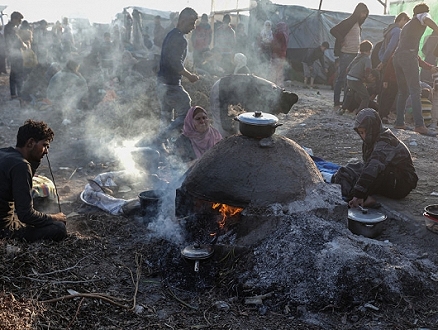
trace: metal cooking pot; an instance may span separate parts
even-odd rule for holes
[[[140,205],[142,216],[157,216],[160,210],[161,205],[162,203],[162,199],[164,194],[164,190],[150,190],[146,191],[140,192],[138,196],[140,201]]]
[[[278,118],[272,114],[264,113],[260,111],[256,111],[254,112],[249,112],[243,113],[238,116],[234,119],[239,122],[239,129],[242,134],[249,137],[260,139],[269,137],[274,134],[276,127],[283,125],[278,123]]]
[[[387,216],[373,209],[366,209],[361,207],[359,208],[350,208],[348,211],[348,229],[353,233],[357,235],[361,235],[370,238],[374,238],[378,236],[382,233],[383,229],[383,224],[387,217]]]
[[[194,270],[195,272],[199,272],[199,261],[205,259],[209,258],[214,252],[214,250],[213,246],[208,244],[203,245],[197,244],[193,244],[195,245],[185,247],[181,252],[182,256],[190,260],[194,260],[195,261]]]

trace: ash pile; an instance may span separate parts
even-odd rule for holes
[[[187,287],[192,283],[199,291],[199,280],[207,287],[226,283],[225,288],[241,298],[258,297],[254,303],[279,311],[293,307],[303,311],[319,311],[329,306],[339,309],[355,306],[362,308],[377,308],[380,302],[397,304],[402,296],[425,294],[436,289],[436,284],[430,277],[438,272],[438,268],[419,252],[404,253],[389,241],[368,238],[354,234],[347,229],[347,204],[342,200],[339,186],[325,183],[308,154],[293,141],[281,136],[273,135],[268,142],[241,136],[234,136],[223,140],[207,153],[192,169],[177,192],[176,211],[186,230],[186,244],[202,240],[210,233],[218,235],[213,258],[201,262],[201,272],[195,273],[189,261],[185,260],[185,270],[176,275],[180,281],[183,276]],[[239,213],[225,218],[215,211],[207,212],[217,203],[239,208]],[[177,260],[177,253],[172,253],[172,263]],[[387,227],[397,219],[389,219]]]

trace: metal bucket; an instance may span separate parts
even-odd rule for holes
[[[140,202],[141,215],[151,217],[157,216],[159,214],[162,203],[162,199],[164,194],[164,190],[149,190],[142,192],[138,195]]]

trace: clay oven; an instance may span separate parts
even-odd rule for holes
[[[240,135],[232,136],[221,141],[205,154],[194,166],[187,175],[181,186],[177,191],[176,202],[176,216],[182,218],[192,215],[204,215],[213,209],[212,205],[223,204],[244,209],[249,208],[263,209],[273,204],[278,203],[285,205],[293,201],[305,199],[307,191],[323,181],[321,174],[308,154],[295,142],[283,136],[275,134],[265,139],[255,139]]]

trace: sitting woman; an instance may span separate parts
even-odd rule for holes
[[[362,148],[363,163],[348,164],[338,170],[332,178],[332,183],[337,183],[341,185],[341,189],[344,199],[348,200],[350,207],[377,207],[380,205],[371,195],[379,195],[394,199],[401,199],[408,195],[410,191],[416,188],[418,179],[415,170],[410,152],[404,143],[397,138],[388,128],[383,127],[381,119],[378,113],[374,109],[366,108],[360,111],[355,118],[354,129],[359,135],[363,141]]]
[[[173,149],[175,154],[181,158],[183,162],[191,162],[201,157],[205,152],[211,148],[222,139],[221,133],[211,126],[206,110],[198,106],[192,106],[189,110],[185,118],[182,134],[179,137],[175,142]]]
[[[242,53],[236,53],[234,56],[234,62],[235,66],[233,74],[251,74],[251,72],[247,66],[247,57]]]

